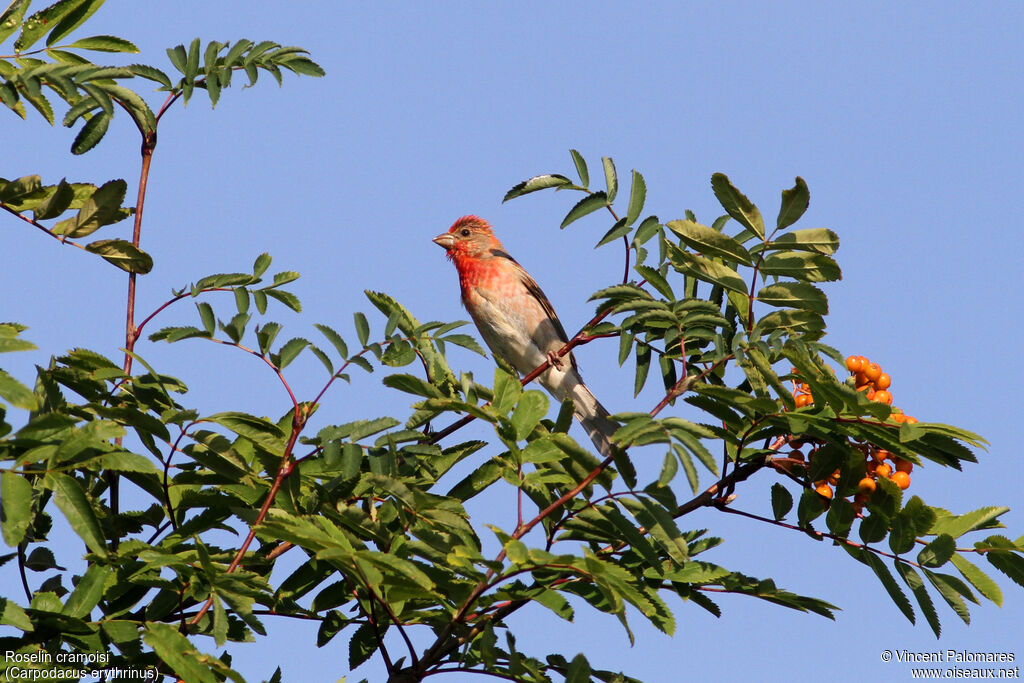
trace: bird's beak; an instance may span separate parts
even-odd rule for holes
[[[435,237],[432,241],[436,244],[447,250],[451,249],[455,242],[455,238],[452,234],[445,232]]]

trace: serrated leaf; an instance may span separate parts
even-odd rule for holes
[[[504,196],[503,202],[527,194],[537,191],[554,187],[556,188],[568,185],[572,185],[572,181],[566,177],[558,174],[543,174],[528,179],[512,187]]]
[[[109,127],[111,116],[104,112],[97,112],[88,120],[76,136],[72,144],[71,149],[72,154],[81,155],[95,147],[102,139],[105,135]]]
[[[370,332],[369,325],[365,315],[360,312],[355,312],[353,315],[355,328],[357,333],[357,337],[360,343],[364,347],[366,347],[368,343]]]
[[[32,503],[33,487],[24,476],[9,471],[0,472],[0,510],[2,510],[2,521],[0,525],[4,541],[8,546],[15,547],[21,543],[32,520]]]
[[[633,169],[630,197],[627,213],[627,224],[632,225],[639,217],[643,209],[646,198],[646,185],[642,175]]]
[[[101,7],[105,0],[78,0],[72,4],[76,5],[71,11],[60,20],[47,37],[46,43],[48,47],[71,33]]]
[[[0,396],[11,405],[26,410],[36,410],[38,407],[38,400],[34,393],[26,386],[0,368]]]
[[[342,337],[334,329],[322,324],[315,324],[314,326],[334,347],[338,352],[342,359],[348,358],[348,350],[347,345]]]
[[[64,515],[72,529],[85,543],[92,552],[103,557],[107,556],[107,550],[99,522],[82,486],[74,477],[58,472],[51,472],[46,475],[47,481],[55,493],[54,502]]]
[[[924,566],[932,568],[940,567],[952,558],[956,550],[955,540],[950,536],[946,534],[940,534],[931,542],[922,549],[918,555],[918,563]]]
[[[580,178],[581,186],[585,188],[589,187],[589,175],[587,165],[582,155],[576,149],[571,149],[570,152],[572,158],[578,174]]]
[[[207,656],[199,653],[193,644],[172,625],[159,622],[147,621],[144,626],[145,632],[143,639],[153,650],[157,657],[175,672],[178,677],[191,683],[217,683],[218,679],[214,673],[214,669],[205,660]]]
[[[264,252],[259,255],[254,262],[253,269],[253,276],[258,278],[265,273],[272,261],[272,256],[268,253]]]
[[[130,272],[145,274],[151,271],[153,266],[152,258],[145,252],[126,241],[117,239],[110,239],[106,240],[99,240],[86,245],[86,250],[99,255],[104,259],[121,269]]]
[[[542,417],[547,414],[549,406],[548,396],[542,392],[534,390],[529,390],[522,393],[510,418],[516,432],[517,440],[523,440],[530,434],[537,425]]]
[[[826,255],[814,253],[791,251],[776,252],[765,258],[760,267],[762,274],[791,277],[800,281],[811,282],[834,281],[841,279],[841,269],[835,261]]]
[[[912,566],[904,562],[896,562],[895,565],[898,572],[917,599],[919,605],[929,625],[938,638],[941,634],[941,628],[936,610],[920,576]]]
[[[75,197],[74,189],[66,180],[62,179],[53,192],[47,199],[33,209],[33,213],[35,220],[45,220],[58,216],[68,209]]]
[[[673,245],[669,245],[668,259],[677,270],[700,280],[719,285],[736,292],[743,294],[747,293],[746,284],[736,271],[729,267],[698,255],[689,253]]]
[[[31,0],[13,0],[2,14],[0,14],[0,43],[6,40],[18,27],[21,23],[23,17],[30,4]]]
[[[89,198],[82,204],[77,215],[71,218],[61,221],[54,226],[54,232],[74,238],[90,235],[100,228],[121,221],[129,215],[122,207],[128,184],[121,178],[107,182],[95,190]],[[86,126],[98,117],[104,115],[96,113]]]
[[[767,245],[767,249],[780,249],[806,251],[828,255],[834,254],[838,250],[839,244],[839,236],[834,232],[825,228],[813,228],[788,232],[779,236]]]
[[[975,565],[964,558],[960,553],[952,555],[951,562],[961,573],[979,592],[998,606],[1002,606],[1003,600],[1002,592],[998,584]]]
[[[771,306],[786,307],[808,310],[821,315],[828,315],[828,304],[826,295],[820,289],[808,283],[800,282],[780,282],[763,287],[757,294],[756,299]]]
[[[775,520],[780,521],[789,513],[793,506],[793,498],[791,493],[783,486],[777,482],[771,486],[771,504]]]
[[[777,229],[781,230],[796,222],[803,214],[809,206],[809,190],[804,180],[798,176],[795,180],[795,184],[793,188],[783,191],[780,209],[777,220]]]
[[[19,53],[27,50],[33,45],[45,34],[56,26],[60,20],[82,3],[83,0],[60,0],[42,10],[35,13],[26,19],[22,25],[22,31],[14,45],[15,52]]]
[[[298,297],[290,292],[277,289],[263,289],[257,291],[261,292],[270,297],[275,299],[284,304],[289,308],[296,312],[301,312],[302,308],[301,303]]]
[[[617,194],[618,186],[618,182],[617,175],[613,160],[608,157],[602,157],[602,161],[605,175],[607,191],[607,203],[611,204],[614,200]]]
[[[283,369],[295,359],[310,343],[308,340],[296,337],[290,340],[283,345],[277,353],[277,360],[276,364],[279,369]]]
[[[563,229],[578,219],[582,217],[598,210],[608,205],[608,201],[605,192],[601,191],[590,194],[584,197],[572,207],[563,220],[560,226]]]
[[[859,553],[861,561],[865,562],[875,573],[895,604],[911,623],[916,623],[916,617],[910,601],[899,587],[881,559],[873,553],[861,549]]]
[[[139,53],[139,48],[129,41],[115,36],[105,35],[99,35],[80,39],[66,46],[72,48],[86,49],[95,51],[125,53]]]
[[[716,197],[730,216],[761,239],[765,239],[765,231],[763,219],[759,210],[747,197],[734,186],[726,175],[721,173],[715,173],[712,177],[712,188]]]
[[[81,577],[72,593],[68,597],[61,612],[68,616],[86,619],[102,598],[106,581],[112,574],[112,568],[99,564],[92,564]]]
[[[164,88],[168,90],[172,88],[172,84],[168,75],[163,71],[157,68],[148,65],[140,64],[129,64],[126,68],[136,75],[141,77],[161,84]]]
[[[726,260],[741,263],[745,265],[752,265],[751,257],[748,251],[736,240],[718,231],[691,220],[674,220],[664,224],[671,230],[680,237],[682,241],[702,255],[710,257],[720,257]]]

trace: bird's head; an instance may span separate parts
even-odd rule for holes
[[[466,215],[455,221],[448,231],[433,238],[433,242],[445,249],[450,260],[458,257],[487,258],[491,256],[493,250],[499,250],[503,249],[499,240],[494,236],[490,224],[485,220],[473,215]]]

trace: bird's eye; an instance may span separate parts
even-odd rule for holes
[[[470,230],[467,228],[463,228],[460,232],[461,236],[466,237],[470,236]]]

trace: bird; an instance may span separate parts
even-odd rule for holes
[[[444,249],[458,272],[462,301],[489,349],[524,376],[549,360],[552,365],[536,379],[559,402],[571,398],[575,416],[602,455],[612,456],[613,448],[610,438],[619,426],[587,386],[580,375],[575,357],[570,352],[567,359],[556,354],[568,341],[565,331],[549,300],[534,279],[507,251],[495,235],[489,222],[475,215],[467,215],[456,220],[447,231],[432,239]]]

